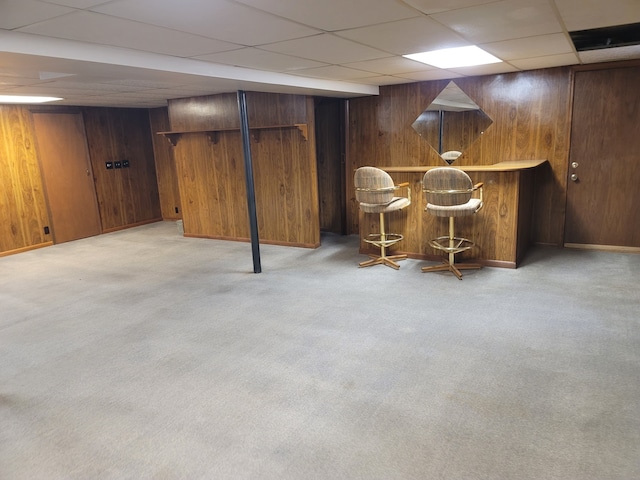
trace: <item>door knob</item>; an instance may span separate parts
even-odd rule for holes
[[[578,175],[576,173],[572,173],[570,177],[572,181],[576,182],[578,179]]]

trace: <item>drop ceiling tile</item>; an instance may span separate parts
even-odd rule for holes
[[[341,37],[356,41],[397,55],[416,53],[429,50],[469,45],[467,41],[455,32],[426,17],[421,17],[343,31],[336,33]]]
[[[321,62],[263,50],[251,47],[208,55],[194,57],[200,60],[242,67],[279,72],[284,72],[323,66],[327,64]]]
[[[580,30],[633,23],[640,22],[640,1],[636,0],[609,0],[605,1],[593,0],[555,0],[556,5],[568,31]]]
[[[627,60],[640,58],[640,45],[629,46],[603,49],[579,52],[578,54],[581,61],[588,64],[593,63]]]
[[[155,80],[128,78],[119,78],[112,80],[105,80],[98,82],[102,85],[107,85],[109,89],[124,91],[128,91],[142,89],[161,89],[170,88],[174,85],[173,82]]]
[[[40,80],[26,77],[4,76],[0,75],[0,86],[4,88],[17,86],[38,84]]]
[[[397,85],[410,83],[414,83],[416,81],[396,76],[385,75],[383,76],[379,76],[362,79],[358,79],[358,83],[365,84],[381,86],[393,85]]]
[[[491,64],[473,66],[471,67],[449,68],[448,71],[457,73],[461,75],[468,76],[493,75],[518,71],[519,69],[508,63],[503,62]]]
[[[238,48],[238,45],[177,31],[168,30],[164,28],[86,11],[79,11],[70,14],[58,17],[22,28],[21,32],[120,47],[175,56],[186,57]]]
[[[2,0],[1,5],[0,28],[8,30],[11,30],[61,15],[73,12],[70,8],[50,4],[34,0]]]
[[[574,52],[573,47],[571,43],[564,33],[553,34],[489,43],[479,45],[479,47],[503,60],[510,60],[562,54]]]
[[[315,78],[320,78],[340,80],[355,80],[375,76],[372,73],[336,65],[330,65],[328,66],[316,68],[299,70],[300,71],[290,72],[295,75],[304,76]]]
[[[279,53],[296,56],[330,64],[339,64],[386,57],[388,54],[379,50],[344,39],[331,34],[322,34],[291,41],[280,42],[268,45],[262,47],[263,49]]]
[[[503,0],[494,3],[436,14],[432,16],[437,21],[449,27],[470,41],[479,44],[518,38],[535,36],[562,32],[563,28],[548,0]]]
[[[155,0],[117,0],[91,10],[97,12],[199,35],[245,46],[253,46],[287,40],[316,34],[320,31],[289,21],[228,0],[184,0],[172,2],[159,2]]]
[[[414,61],[400,56],[390,56],[392,57],[343,64],[343,66],[362,70],[383,75],[391,75],[410,72],[414,72],[426,70],[434,68],[423,63]]]
[[[464,76],[450,71],[439,69],[434,69],[432,70],[426,70],[422,72],[415,72],[397,75],[398,77],[407,79],[415,81],[426,81],[459,78]]]
[[[85,9],[97,6],[103,4],[107,3],[111,0],[41,0],[47,3],[65,6],[77,9]]]
[[[94,95],[102,93],[102,90],[98,88],[92,88],[88,85],[85,85],[84,88],[66,88],[59,86],[55,86],[44,84],[40,84],[38,85],[30,85],[17,87],[11,90],[11,93],[29,95],[42,95],[67,97],[73,95]]]
[[[446,11],[453,10],[490,3],[492,3],[496,0],[404,0],[405,3],[412,6],[422,12],[429,15]]]
[[[567,53],[558,55],[542,56],[533,58],[514,60],[510,61],[511,64],[522,70],[531,70],[536,69],[556,67],[580,64],[579,60],[575,53]]]
[[[395,0],[377,0],[373,6],[371,0],[326,0],[310,2],[305,2],[298,0],[237,0],[242,3],[325,31],[334,31],[381,23],[420,16],[419,12]]]

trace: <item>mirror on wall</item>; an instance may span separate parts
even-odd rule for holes
[[[422,136],[447,164],[451,165],[474,141],[478,139],[493,122],[491,118],[465,93],[452,81],[447,85],[427,108],[414,122],[412,126],[417,133]]]

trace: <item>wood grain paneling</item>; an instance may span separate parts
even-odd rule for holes
[[[51,235],[44,234],[44,227],[50,223],[43,188],[43,183],[35,146],[35,136],[29,111],[25,107],[0,105],[0,255],[22,251],[51,244]]]
[[[147,109],[86,108],[84,112],[87,135],[103,229],[106,232],[159,220],[161,216],[149,119]],[[105,164],[109,162],[120,162],[129,160],[130,168],[106,169]]]
[[[176,220],[182,218],[180,198],[177,174],[174,155],[174,149],[167,139],[160,135],[153,134],[152,138],[158,186],[158,191],[162,218],[165,220]],[[150,123],[152,132],[167,131],[171,130],[168,114],[168,108],[156,108],[149,110]]]
[[[519,179],[510,172],[472,175],[472,181],[485,181],[486,206],[483,214],[466,222],[477,222],[473,229],[461,222],[459,228],[461,233],[478,239],[482,257],[499,260],[516,258],[517,254],[513,233],[522,228],[524,220],[506,213],[513,211],[521,194],[533,195],[533,213],[530,225],[531,234],[535,242],[561,245],[564,223],[564,206],[568,152],[571,71],[568,67],[492,76],[455,79],[459,87],[480,105],[493,121],[481,138],[471,145],[454,165],[488,165],[503,161],[548,158],[550,167],[536,171],[536,188],[534,192],[521,192]],[[353,172],[360,166],[445,165],[438,155],[410,126],[447,84],[447,80],[381,87],[379,96],[353,99],[349,101],[349,136],[347,172],[348,224],[351,233],[358,233],[360,216],[352,185]],[[396,227],[406,238],[397,248],[420,255],[432,254],[427,240],[440,234],[442,227],[435,226],[425,213],[416,209],[422,192],[416,175],[406,177],[397,173],[397,181],[412,181],[415,205],[407,209],[406,219],[391,220],[390,228]],[[505,185],[504,189],[495,189],[497,184]]]
[[[247,92],[247,110],[250,128],[281,125],[308,124],[308,139],[296,128],[275,128],[250,132],[259,234],[260,242],[312,247],[319,246],[319,223],[313,99],[300,96]],[[189,131],[194,132],[181,136],[174,150],[182,206],[185,235],[225,239],[248,240],[250,235],[248,220],[242,140],[239,129],[218,132],[213,142],[206,133],[213,130],[235,128],[240,124],[236,95],[223,94],[169,101],[169,114],[172,131]]]

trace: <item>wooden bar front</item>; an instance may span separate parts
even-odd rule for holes
[[[502,162],[491,165],[480,165],[455,167],[467,172],[474,183],[483,182],[484,207],[475,215],[456,219],[456,236],[461,236],[476,242],[476,247],[457,256],[461,260],[474,258],[484,265],[512,268],[516,268],[522,259],[530,243],[535,170],[545,164],[545,159]],[[410,182],[412,204],[403,210],[389,214],[387,218],[387,231],[405,235],[393,252],[406,253],[410,258],[430,260],[438,260],[442,255],[429,245],[429,239],[448,234],[448,219],[431,216],[425,212],[425,199],[421,184],[424,173],[437,166],[399,166],[395,167],[380,167],[391,175],[396,183]],[[362,239],[368,233],[378,231],[378,215],[359,214],[361,253],[374,253]]]

